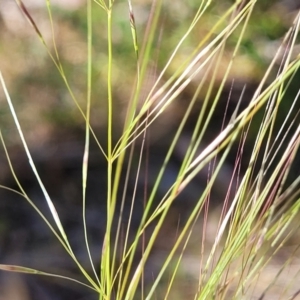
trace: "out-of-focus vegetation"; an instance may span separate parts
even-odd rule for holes
[[[82,120],[53,64],[32,28],[13,1],[4,0],[1,5],[1,37],[0,59],[2,71],[6,78],[8,88],[12,87],[11,94],[20,113],[21,122],[29,132],[28,138],[33,142],[46,140],[59,129],[82,126]],[[240,91],[245,83],[248,87],[247,93],[252,94],[266,67],[274,56],[281,40],[296,12],[294,4],[287,1],[259,1],[250,21],[235,63],[229,77],[228,90],[232,84]],[[57,48],[68,80],[83,108],[85,104],[86,80],[86,8],[83,2],[74,7],[65,0],[65,5],[53,4],[53,22]],[[119,105],[119,112],[115,117],[115,125],[124,118],[125,110],[132,88],[132,83],[136,72],[135,59],[128,20],[128,9],[126,1],[115,2],[113,33],[114,54],[113,73],[114,93]],[[186,30],[193,15],[194,10],[197,5],[194,1],[164,1],[159,33],[156,38],[157,53],[153,55],[153,70],[149,71],[149,87],[153,82],[166,60],[171,54],[179,38]],[[103,11],[94,8],[94,47],[93,80],[94,84],[93,97],[92,125],[98,129],[106,125],[106,83],[107,79],[106,20]],[[219,3],[214,3],[187,39],[176,59],[168,70],[166,76],[177,70],[178,64],[186,59],[204,36],[216,23],[231,1],[223,1]],[[28,8],[46,39],[47,44],[53,52],[51,28],[45,5],[37,1],[26,1]],[[151,8],[151,1],[135,1],[134,6],[139,42],[142,41],[147,19]],[[9,143],[16,144],[18,140],[12,129],[10,116],[2,94],[0,111],[3,130]],[[174,113],[179,117],[182,113],[182,100],[173,107],[171,116],[164,124],[170,130],[168,123],[175,124]],[[239,35],[238,29],[227,42],[228,60]],[[290,104],[288,99],[293,97],[288,95],[282,111],[285,114]],[[228,63],[225,52],[223,58],[225,67]],[[191,83],[187,90],[194,90],[196,86]],[[222,80],[222,72],[220,72],[216,85]],[[295,91],[297,91],[297,79],[295,79]]]

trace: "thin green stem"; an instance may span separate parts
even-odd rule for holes
[[[112,291],[111,256],[111,233],[113,218],[114,218],[115,204],[116,198],[112,195],[113,177],[113,168],[112,149],[113,131],[112,133],[113,108],[112,85],[112,65],[113,61],[112,44],[112,4],[111,0],[109,2],[109,8],[107,12],[107,23],[108,45],[108,65],[107,84],[108,106],[108,113],[107,146],[107,222],[104,240],[103,244],[101,264],[101,274],[102,284],[104,284],[107,298],[110,299],[110,295]],[[99,299],[102,299],[101,294]]]

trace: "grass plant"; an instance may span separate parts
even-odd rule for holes
[[[177,42],[170,53],[159,54],[164,42],[160,37],[166,6],[163,0],[151,1],[146,26],[136,26],[135,2],[128,0],[126,40],[131,40],[132,52],[125,58],[135,71],[130,99],[123,99],[126,103],[126,115],[122,121],[122,131],[116,132],[114,125],[118,115],[118,100],[113,92],[116,88],[114,68],[118,58],[114,50],[114,29],[116,1],[86,0],[87,53],[86,68],[86,107],[82,106],[66,74],[57,45],[54,12],[50,0],[46,1],[52,36],[51,46],[46,40],[25,2],[17,0],[18,5],[44,46],[77,109],[85,128],[85,144],[82,163],[82,222],[86,251],[92,268],[83,265],[75,254],[56,208],[56,203],[47,192],[26,141],[26,135],[18,119],[18,112],[5,83],[5,73],[0,74],[1,85],[31,168],[42,191],[52,218],[48,219],[28,196],[16,174],[4,136],[0,135],[10,169],[19,189],[11,191],[22,195],[44,221],[83,275],[81,280],[24,266],[1,264],[0,270],[50,276],[75,281],[93,290],[97,299],[175,299],[181,282],[187,279],[184,270],[189,252],[196,238],[198,253],[197,269],[188,295],[192,299],[250,299],[256,289],[261,272],[299,229],[300,179],[296,164],[300,141],[299,110],[299,93],[295,94],[285,115],[280,114],[294,81],[299,77],[300,55],[295,53],[300,23],[300,15],[296,14],[294,19],[251,96],[247,95],[247,85],[242,89],[238,100],[232,104],[230,93],[226,104],[235,106],[233,112],[222,111],[224,119],[218,133],[211,137],[209,133],[214,124],[213,117],[219,107],[225,87],[231,82],[234,91],[234,68],[243,68],[239,61],[249,25],[260,1],[238,1],[228,4],[211,27],[194,42],[201,23],[217,4],[212,1],[199,1],[185,30],[180,26]],[[92,257],[85,209],[89,206],[86,195],[89,172],[90,139],[96,142],[106,162],[106,195],[100,195],[106,202],[106,228],[98,258]],[[194,196],[196,200],[189,205],[188,216],[178,226],[176,235],[151,283],[145,279],[146,267],[171,210],[179,196],[187,190],[203,170],[207,170],[204,191]],[[163,119],[174,106],[180,107],[181,115],[154,184],[148,186],[146,166],[153,163],[148,155],[148,135],[157,129],[156,124]],[[93,76],[94,66],[98,62],[94,59],[97,19],[100,14],[106,17],[106,36],[100,43],[107,43],[105,73],[107,82],[105,101],[97,98],[93,90],[96,84]],[[213,238],[208,236],[212,206],[212,193],[220,188],[218,179],[231,153],[235,153],[235,161],[224,199],[218,199],[221,206]],[[191,115],[196,119],[175,178],[162,196],[158,193],[173,154],[185,133]],[[107,112],[106,139],[92,126],[91,115],[98,100]],[[140,178],[144,178],[144,205],[138,228],[133,229],[134,208],[137,202]],[[260,299],[264,298],[284,270],[288,269],[294,254],[290,252],[280,271],[273,275],[273,280],[260,291]],[[296,299],[297,292],[287,285],[287,290],[280,295],[282,299]],[[135,178],[134,189],[128,205],[129,176]],[[183,106],[180,101],[187,89],[190,97]],[[125,206],[129,207],[129,216],[125,218],[122,213]],[[156,78],[151,82],[149,74]]]

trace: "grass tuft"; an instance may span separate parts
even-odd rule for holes
[[[220,14],[217,1],[199,1],[198,7],[193,9],[176,32],[160,29],[168,25],[168,4],[161,0],[153,1],[147,12],[147,21],[143,24],[138,20],[141,4],[127,0],[127,20],[120,51],[115,40],[119,19],[117,1],[86,1],[86,64],[83,73],[86,77],[86,108],[81,105],[78,91],[69,78],[70,74],[60,53],[59,36],[55,28],[55,11],[50,1],[46,1],[51,35],[51,46],[24,1],[18,0],[17,4],[43,45],[76,109],[85,133],[82,161],[82,229],[90,267],[80,262],[58,212],[57,204],[47,191],[26,139],[26,134],[19,120],[17,108],[5,84],[5,73],[0,73],[0,80],[9,109],[32,171],[41,190],[52,219],[42,212],[26,192],[18,178],[2,133],[0,137],[12,176],[17,184],[17,190],[1,185],[2,188],[21,195],[42,219],[71,258],[81,274],[81,280],[28,267],[1,263],[0,269],[5,271],[41,275],[71,280],[92,290],[98,299],[250,299],[256,295],[264,300],[275,286],[281,275],[287,273],[299,249],[298,242],[265,286],[259,286],[260,275],[299,232],[300,180],[297,170],[300,140],[299,111],[299,86],[293,95],[293,87],[299,76],[300,57],[296,52],[300,22],[300,14],[296,14],[273,57],[265,69],[254,90],[249,92],[248,83],[243,83],[236,100],[233,96],[239,81],[233,70],[244,67],[239,63],[247,44],[256,13],[260,8],[259,1],[236,1],[232,4],[226,3]],[[90,161],[93,142],[98,146],[97,153],[105,163],[106,180],[98,185],[105,185],[105,226],[98,257],[94,257],[88,224]],[[128,76],[130,94],[124,93],[124,99],[119,99],[116,81],[118,71],[116,67],[121,61],[129,63],[123,67]],[[105,68],[105,95],[97,96],[95,75],[100,68]],[[105,127],[100,130],[93,124],[95,107],[100,106],[107,116]],[[295,284],[286,283],[281,295],[281,299],[295,299],[300,292],[294,290]],[[184,210],[171,234],[168,223],[177,208]],[[162,131],[164,150],[151,140],[156,132]],[[97,51],[105,53],[106,65],[97,68]],[[167,239],[164,254],[155,255],[162,239]],[[183,295],[179,292],[181,284],[189,284],[189,275],[191,283]],[[207,26],[207,20],[217,15],[217,19],[213,26]],[[125,102],[125,113],[119,114],[120,101]],[[153,150],[162,153],[160,163],[152,153]],[[163,127],[177,119],[166,134]],[[179,161],[177,171],[172,169],[174,157]],[[98,22],[101,22],[103,37],[99,37]],[[106,24],[99,20],[98,15],[106,15]],[[224,93],[229,86],[230,92],[225,100]],[[169,34],[178,37],[174,45],[173,39]],[[157,172],[151,170],[158,163]],[[126,54],[127,44],[131,50]]]

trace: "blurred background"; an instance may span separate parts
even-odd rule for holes
[[[89,266],[83,241],[81,199],[81,171],[84,142],[84,121],[48,54],[38,37],[13,0],[0,0],[0,67],[33,157],[43,181],[57,208],[75,251],[85,266]],[[287,0],[269,1],[258,1],[233,68],[221,96],[221,100],[205,138],[208,143],[221,129],[225,108],[230,97],[227,120],[228,122],[245,85],[246,90],[242,103],[242,108],[247,105],[298,11],[300,5],[297,1]],[[55,273],[64,271],[64,275],[78,276],[75,266],[38,215],[22,197],[6,189],[0,189],[0,263],[23,265]],[[82,109],[85,109],[86,95],[86,59],[87,55],[86,40],[86,5],[84,0],[51,0],[56,45],[69,83]],[[114,56],[113,71],[114,75],[113,88],[115,105],[114,128],[116,138],[122,127],[136,72],[135,59],[128,16],[128,5],[126,1],[116,1],[113,30]],[[0,299],[16,300],[39,299],[96,299],[88,290],[70,282],[40,277],[11,274],[0,272]],[[157,42],[157,52],[152,57],[156,71],[151,73],[144,86],[145,94],[157,77],[177,43],[188,27],[199,4],[195,1],[165,0],[163,6]],[[93,85],[91,123],[100,141],[105,144],[105,134],[107,118],[106,89],[107,72],[106,33],[106,19],[104,13],[94,5]],[[105,197],[106,177],[105,162],[96,144],[92,144],[89,171],[87,217],[93,256],[96,262],[100,259],[101,242],[105,228]],[[148,144],[150,165],[148,183],[151,188],[173,135],[198,84],[195,79],[161,118],[157,121],[150,133]],[[0,127],[18,178],[31,199],[50,218],[43,196],[30,168],[3,92],[0,88]],[[158,269],[168,242],[165,235],[175,239],[179,220],[183,220],[206,185],[208,170],[204,170],[180,197],[170,213],[162,237],[158,242],[145,279],[151,281]],[[173,73],[220,17],[233,1],[217,1],[203,17],[184,45],[177,60],[173,61],[165,76],[165,80]],[[200,94],[196,108],[172,157],[172,161],[161,184],[159,195],[164,195],[177,173],[198,115],[205,94]],[[39,28],[52,54],[53,48],[51,27],[45,1],[41,0],[23,1]],[[234,150],[221,172],[217,183],[219,188],[211,196],[215,207],[220,207],[226,193],[236,157]],[[148,0],[137,0],[133,2],[139,42],[142,41],[152,2]],[[0,146],[0,185],[18,189],[11,173],[2,146]],[[299,89],[299,73],[294,79],[280,111],[278,125],[279,127]],[[231,37],[223,57],[224,71],[237,41],[239,31]],[[136,205],[134,222],[138,225],[143,207],[143,201],[139,200]],[[212,211],[211,240],[219,219]],[[187,295],[189,288],[188,280],[177,288]],[[249,131],[249,144],[253,143],[256,131],[254,119],[253,131]],[[223,76],[221,72],[217,76],[215,94]],[[129,200],[133,192],[134,177],[128,195]],[[249,153],[245,152],[245,166],[251,151],[249,146]],[[299,53],[300,48],[299,39],[295,55]],[[139,193],[143,193],[142,177]],[[299,176],[296,170],[292,170],[293,176]]]

